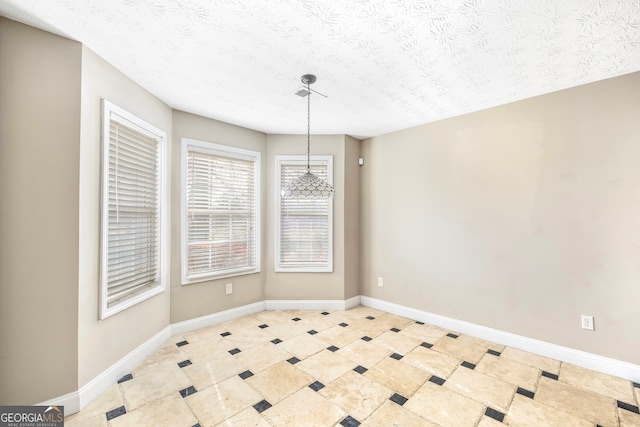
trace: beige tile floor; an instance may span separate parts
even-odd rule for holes
[[[65,426],[166,426],[170,427],[255,426],[412,426],[493,427],[502,425],[517,426],[640,426],[640,384],[439,328],[363,306],[346,311],[266,311],[174,337],[125,377],[79,413],[66,418]]]

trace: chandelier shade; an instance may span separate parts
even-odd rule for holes
[[[310,85],[316,81],[316,75],[306,74],[301,77],[301,81],[306,84],[307,108],[307,172],[294,180],[287,183],[281,191],[281,196],[285,198],[329,199],[335,196],[335,192],[332,186],[327,182],[312,173],[310,167],[310,98],[311,94]]]
[[[334,190],[332,186],[309,171],[308,170],[305,174],[287,184],[282,190],[282,196],[286,198],[301,198],[324,199],[334,197]]]

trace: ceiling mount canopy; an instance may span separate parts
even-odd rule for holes
[[[312,74],[306,74],[301,77],[302,83],[306,85],[307,97],[307,169],[305,174],[286,184],[281,193],[282,197],[289,198],[326,199],[334,197],[335,193],[334,189],[330,184],[313,174],[310,169],[310,101],[311,91],[309,86],[317,80],[316,76]]]
[[[315,75],[311,74],[306,74],[301,77],[301,79],[302,83],[307,85],[307,86],[316,82],[317,79]]]

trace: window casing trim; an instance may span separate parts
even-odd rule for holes
[[[162,293],[166,290],[169,273],[168,256],[168,206],[169,200],[167,192],[168,186],[168,146],[166,132],[143,120],[131,113],[107,100],[102,98],[102,121],[101,178],[100,261],[99,319],[103,320],[154,296]],[[116,115],[123,124],[136,126],[140,132],[159,140],[159,159],[158,164],[159,170],[158,179],[159,217],[158,228],[159,236],[157,245],[158,257],[158,277],[155,285],[109,307],[108,302],[108,250],[107,246],[109,241],[109,165],[110,131],[112,114]]]
[[[281,164],[289,162],[302,163],[306,166],[307,157],[303,155],[275,155],[275,197],[276,201],[275,206],[275,272],[333,272],[334,210],[333,211],[334,202],[333,198],[328,199],[328,262],[326,266],[305,266],[293,267],[281,265],[281,205],[282,198],[281,193],[282,186],[287,184],[281,182]],[[310,160],[312,165],[319,162],[326,162],[327,166],[327,182],[333,186],[333,155],[311,155]]]
[[[188,138],[181,138],[181,184],[180,188],[181,194],[181,284],[185,285],[226,278],[258,273],[261,271],[261,200],[260,196],[261,190],[260,184],[261,180],[261,156],[260,152],[204,141]],[[222,156],[237,159],[253,161],[255,166],[254,172],[255,236],[255,266],[250,266],[230,269],[218,272],[208,272],[200,274],[187,275],[188,255],[188,202],[187,198],[188,166],[188,154],[191,151]]]

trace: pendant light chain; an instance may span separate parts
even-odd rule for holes
[[[310,98],[311,94],[310,89],[310,83],[311,82],[307,81],[307,88],[308,96],[307,94],[308,102],[308,112],[307,119],[308,117],[307,136],[307,172],[310,172]]]
[[[310,170],[310,96],[311,94],[310,85],[316,81],[316,76],[311,74],[302,75],[301,81],[306,85],[307,97],[307,169],[306,173],[286,184],[281,190],[281,197],[285,198],[314,199],[329,199],[335,197],[335,192],[332,186],[326,181],[313,174]]]

